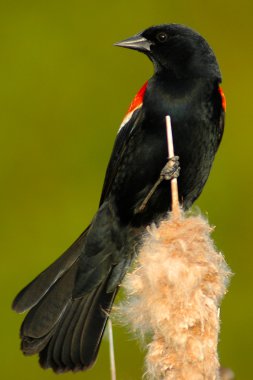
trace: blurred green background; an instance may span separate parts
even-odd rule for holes
[[[96,209],[107,163],[118,126],[133,96],[147,78],[152,75],[152,65],[143,55],[112,47],[113,42],[126,38],[153,24],[177,22],[193,27],[206,37],[215,50],[223,73],[223,86],[228,102],[225,135],[208,183],[197,204],[209,217],[212,224],[216,225],[215,239],[235,275],[222,306],[221,316],[222,320],[219,350],[222,364],[233,368],[239,380],[252,379],[253,332],[252,323],[253,318],[252,193],[252,141],[253,137],[252,77],[253,58],[252,45],[252,22],[253,4],[251,0],[232,1],[140,0],[93,2],[75,0],[9,1],[0,3],[0,70],[1,82],[0,101],[1,145],[0,149],[1,181],[0,193],[1,205],[1,277],[1,313],[0,378],[10,380],[55,379],[57,375],[39,368],[36,357],[24,358],[19,349],[18,330],[23,317],[14,314],[10,309],[11,302],[17,291],[49,264],[78,236],[91,219]],[[122,327],[115,327],[116,356],[119,380],[141,379],[143,356],[133,338]],[[105,338],[97,363],[91,372],[61,375],[63,379],[109,379],[108,344]]]

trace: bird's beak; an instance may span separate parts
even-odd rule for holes
[[[136,50],[142,52],[150,52],[150,50],[151,42],[139,34],[137,34],[137,35],[116,43],[113,45],[117,46],[131,49]]]

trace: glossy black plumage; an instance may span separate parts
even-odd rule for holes
[[[154,62],[155,72],[142,93],[141,101],[120,130],[118,134],[107,170],[98,211],[90,225],[80,237],[61,257],[18,294],[12,306],[18,312],[30,310],[25,318],[21,328],[22,350],[26,355],[40,353],[40,362],[43,368],[51,367],[55,372],[74,371],[89,368],[95,361],[108,316],[119,286],[136,253],[145,227],[152,222],[158,222],[170,208],[170,181],[164,181],[160,184],[142,212],[135,212],[158,178],[167,161],[167,152],[165,122],[165,116],[169,114],[172,120],[175,154],[180,157],[179,197],[183,207],[187,209],[200,194],[207,179],[223,133],[224,119],[223,101],[219,87],[221,76],[215,56],[205,40],[198,34],[190,29],[180,25],[170,24],[151,28],[117,45],[143,52]]]

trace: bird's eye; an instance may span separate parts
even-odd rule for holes
[[[164,32],[160,32],[156,35],[156,39],[160,42],[162,43],[166,41],[167,41],[168,35]]]

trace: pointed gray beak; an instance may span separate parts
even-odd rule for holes
[[[116,43],[113,45],[117,46],[131,49],[136,50],[142,52],[150,52],[150,50],[151,42],[139,34],[137,34],[137,35]]]

